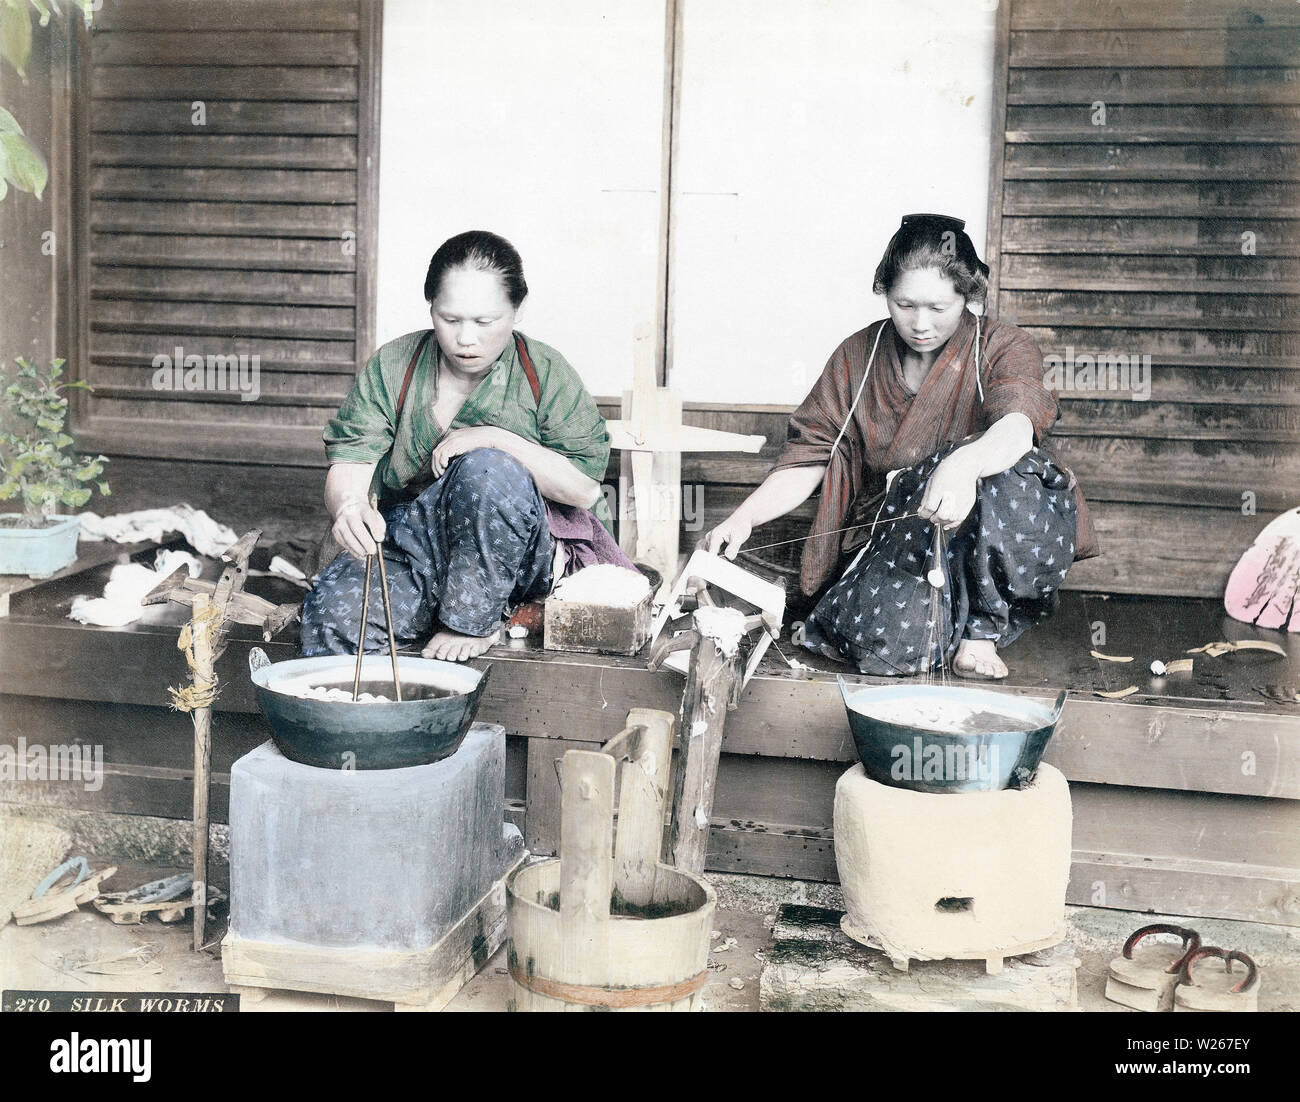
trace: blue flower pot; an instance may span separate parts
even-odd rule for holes
[[[0,574],[45,577],[67,567],[76,560],[80,517],[76,516],[57,516],[50,518],[56,523],[40,529],[0,527]],[[1,520],[22,514],[0,514]]]

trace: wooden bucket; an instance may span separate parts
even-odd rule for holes
[[[624,731],[610,740],[600,752],[568,751],[562,765],[560,857],[518,869],[507,881],[507,906],[511,939],[508,954],[515,1009],[523,1011],[696,1010],[707,976],[707,958],[717,896],[705,881],[660,862],[675,720],[671,713],[634,708]],[[619,793],[619,823],[611,857],[616,765],[625,759]]]

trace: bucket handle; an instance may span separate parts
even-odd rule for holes
[[[843,676],[837,673],[836,679],[842,695],[846,707],[849,707],[849,688]]]
[[[1062,690],[1059,694],[1052,708],[1050,725],[1054,726],[1059,720],[1066,702],[1068,694],[1066,690]]]

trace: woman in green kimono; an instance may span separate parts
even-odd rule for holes
[[[424,286],[433,329],[396,338],[376,351],[323,435],[330,466],[324,492],[335,539],[344,550],[319,574],[303,608],[301,642],[304,656],[356,652],[366,556],[383,547],[398,646],[424,643],[424,657],[466,661],[490,648],[510,607],[544,595],[564,571],[599,561],[631,566],[609,534],[609,512],[600,487],[610,451],[604,421],[576,373],[557,351],[514,330],[517,313],[527,293],[520,256],[509,242],[486,231],[472,231],[445,241],[431,260]],[[387,635],[377,588],[370,600],[365,649],[378,649]]]

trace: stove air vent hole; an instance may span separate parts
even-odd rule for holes
[[[973,897],[945,897],[938,900],[935,906],[936,912],[953,914],[960,913],[973,913]]]

